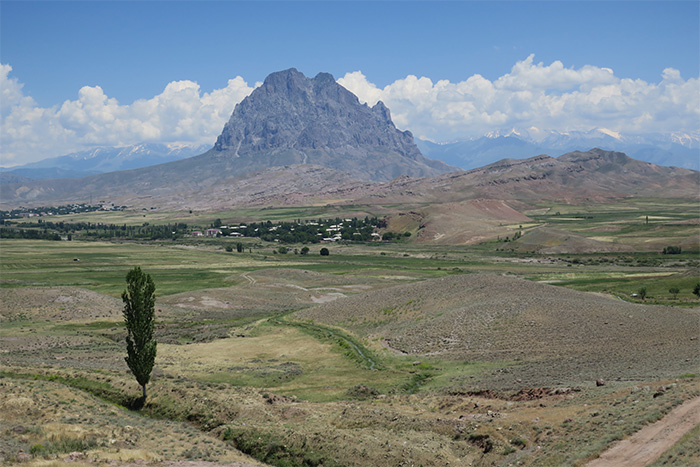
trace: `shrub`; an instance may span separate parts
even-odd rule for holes
[[[519,449],[523,449],[525,448],[527,444],[525,440],[524,440],[521,438],[517,437],[510,440],[510,443],[514,446],[521,448]]]
[[[320,249],[320,255],[323,256],[329,256],[329,250],[326,248],[324,247]]]
[[[665,254],[681,254],[683,249],[679,246],[668,246],[663,249],[662,253]]]
[[[644,301],[647,295],[647,291],[646,287],[641,287],[638,292],[638,296]]]
[[[346,393],[347,396],[352,399],[363,400],[375,398],[381,394],[376,388],[371,387],[364,385],[360,384],[352,387]]]
[[[85,440],[60,436],[52,436],[51,439],[43,444],[34,444],[30,449],[30,453],[36,457],[47,457],[52,455],[61,454],[72,452],[83,452],[97,446],[97,441],[93,438]]]

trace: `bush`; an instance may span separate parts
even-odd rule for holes
[[[326,248],[324,247],[320,249],[320,255],[323,256],[329,256],[329,250]]]
[[[638,296],[644,301],[647,295],[647,291],[646,287],[641,287],[638,292]]]
[[[34,444],[30,449],[30,453],[35,457],[46,457],[54,455],[75,452],[83,452],[97,446],[97,441],[93,438],[87,439],[87,440],[71,438],[63,436],[52,436],[51,439],[43,444]]]
[[[232,252],[233,250],[232,246],[228,245],[225,247],[225,251],[228,252]]]
[[[663,249],[662,253],[665,254],[681,254],[682,250],[680,246],[668,246]]]
[[[350,399],[364,400],[371,399],[375,398],[381,394],[376,388],[371,387],[364,385],[360,384],[354,386],[347,391],[346,394]]]
[[[524,440],[521,438],[517,437],[510,440],[510,443],[514,446],[521,448],[519,449],[524,449],[526,446],[527,445],[525,440]]]
[[[305,246],[301,249],[300,253],[303,255],[304,255],[308,254],[310,250],[309,249],[309,248]]]

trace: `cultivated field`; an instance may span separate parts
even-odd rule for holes
[[[126,464],[186,461],[283,465],[583,465],[611,445],[700,394],[700,301],[691,291],[700,278],[696,226],[681,206],[624,203],[606,208],[555,206],[526,212],[532,221],[489,225],[502,238],[468,246],[412,241],[366,244],[327,244],[331,255],[321,257],[315,244],[308,255],[276,253],[279,244],[244,238],[244,252],[226,252],[225,247],[239,240],[221,239],[108,243],[0,239],[0,457],[5,464],[58,465]],[[157,286],[157,356],[147,404],[141,411],[129,410],[141,391],[126,367],[121,295],[127,271],[136,264],[152,276]],[[700,461],[699,434],[695,428],[662,455],[658,463],[692,466]],[[567,247],[543,252],[541,248],[569,236]],[[139,213],[117,213],[120,222],[140,222]],[[683,254],[662,255],[660,247],[683,245]],[[307,210],[277,211],[279,218],[291,219]],[[582,250],[593,242],[611,244],[615,248]],[[645,300],[631,295],[643,287],[648,291]],[[505,236],[522,231],[521,237],[504,243]],[[202,222],[233,214],[214,213]],[[404,219],[403,229],[411,230],[411,219]]]

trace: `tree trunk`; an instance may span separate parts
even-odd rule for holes
[[[147,399],[146,385],[142,385],[142,396],[143,402],[145,405],[146,397]]]

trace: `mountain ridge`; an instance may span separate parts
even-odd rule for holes
[[[458,169],[442,162],[426,159],[415,144],[411,132],[397,130],[391,119],[390,112],[380,101],[373,108],[361,103],[356,96],[336,82],[330,73],[320,73],[310,80],[295,68],[270,74],[259,88],[237,105],[209,154],[214,156],[236,159],[239,166],[255,170],[275,165],[316,164],[343,171],[362,181],[386,181],[401,175],[408,175],[416,177],[431,176]]]
[[[102,146],[93,148],[10,168],[0,169],[0,176],[8,177],[3,174],[14,174],[32,179],[67,178],[79,178],[102,173],[141,168],[191,157],[200,154],[210,148],[210,145],[172,145],[156,143],[140,143],[135,145],[115,147],[108,147]]]
[[[525,204],[542,199],[570,200],[581,199],[611,199],[635,196],[699,198],[700,172],[676,167],[664,167],[631,158],[622,153],[594,149],[587,151],[575,151],[555,158],[544,154],[524,159],[504,159],[479,168],[424,178],[402,176],[386,182],[359,181],[349,174],[325,167],[323,172],[303,168],[322,167],[314,164],[294,164],[238,174],[225,170],[232,160],[225,157],[213,163],[210,153],[148,168],[97,175],[80,179],[78,188],[75,180],[63,179],[0,184],[0,198],[4,206],[51,201],[79,202],[89,199],[108,199],[120,204],[139,206],[165,204],[176,210],[173,199],[181,200],[180,209],[201,209],[208,203],[209,209],[216,209],[231,203],[214,195],[219,192],[235,192],[238,186],[246,186],[250,193],[240,192],[239,202],[258,205],[269,185],[240,182],[247,179],[272,180],[265,173],[276,170],[276,179],[286,176],[289,180],[283,183],[289,195],[297,192],[295,186],[315,183],[325,188],[293,196],[294,204],[328,202],[327,199],[374,205],[378,203],[403,204],[447,203],[475,199],[515,200]],[[272,189],[280,203],[287,198],[276,189]],[[302,177],[323,177],[325,181],[309,181]],[[274,202],[275,196],[268,197],[268,202]],[[333,186],[333,180],[343,182]]]
[[[660,165],[700,170],[700,136],[695,134],[643,135],[627,135],[602,128],[595,129],[587,132],[577,131],[566,132],[548,131],[532,128],[528,129],[513,129],[505,131],[493,131],[481,137],[444,143],[436,143],[425,140],[417,140],[417,144],[425,156],[438,159],[466,170],[483,166],[507,157],[529,157],[535,154],[562,154],[585,148],[597,148],[624,153],[634,158]]]

